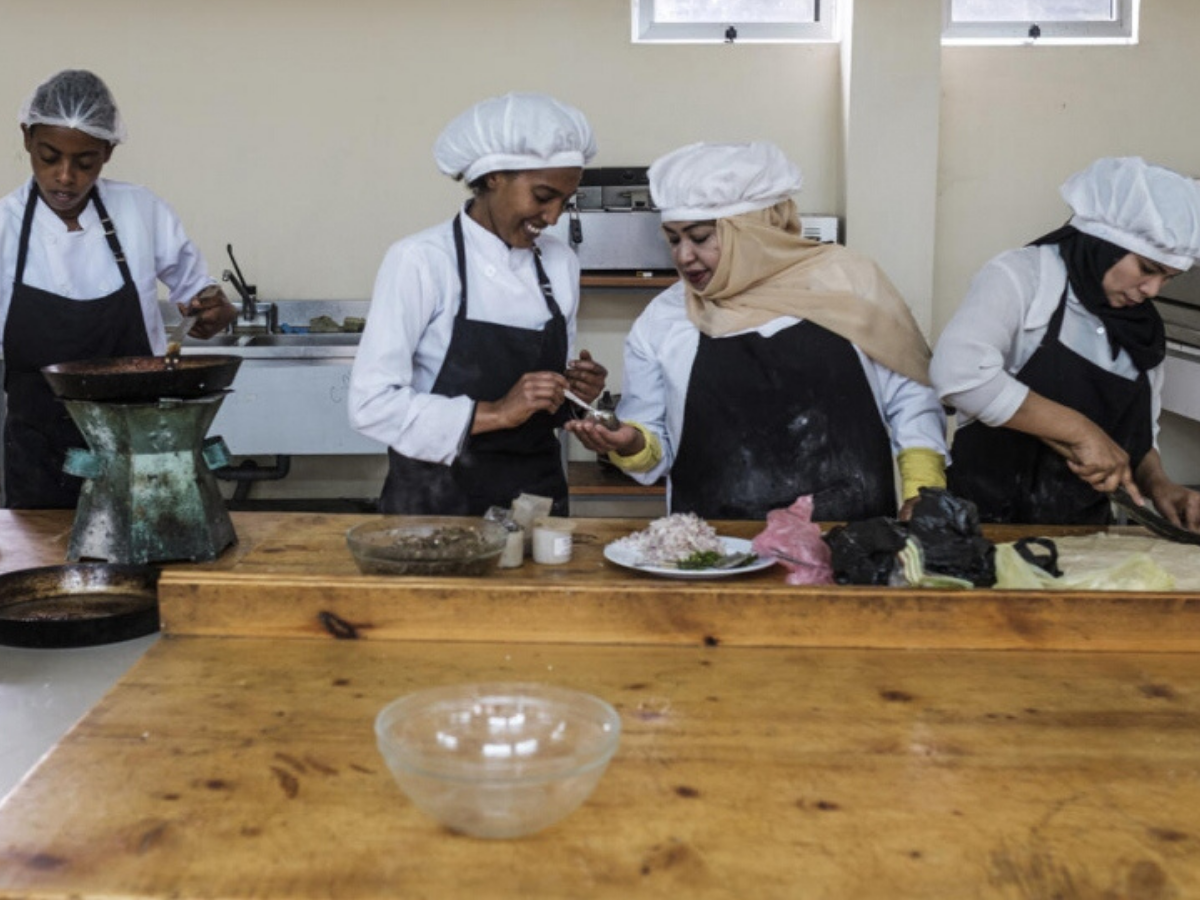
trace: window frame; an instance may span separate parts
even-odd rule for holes
[[[736,43],[832,43],[838,41],[838,0],[815,0],[817,21],[810,23],[769,22],[747,23],[730,22],[714,23],[661,23],[654,20],[655,0],[631,0],[631,42],[636,44],[673,43]],[[730,25],[737,29],[736,39],[730,41],[725,35]]]
[[[1082,45],[1129,45],[1138,43],[1139,0],[1113,0],[1117,9],[1117,19],[1112,22],[1090,21],[1040,20],[1033,22],[953,22],[952,0],[943,0],[943,45]],[[1040,35],[1032,38],[1029,33],[1033,24],[1040,28]]]

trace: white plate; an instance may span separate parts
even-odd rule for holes
[[[604,546],[604,557],[616,565],[636,571],[670,578],[689,579],[708,579],[734,576],[759,571],[774,565],[775,559],[768,557],[760,556],[754,561],[746,565],[730,569],[683,569],[637,564],[635,554],[626,548],[618,547],[615,542]],[[752,552],[751,540],[729,537],[719,536],[726,554],[745,552]]]

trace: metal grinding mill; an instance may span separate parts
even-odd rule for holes
[[[58,364],[42,371],[87,441],[88,450],[76,449],[69,452],[63,470],[85,479],[77,506],[67,554],[68,561],[95,559],[132,564],[174,560],[211,561],[237,539],[212,469],[228,465],[230,456],[221,439],[204,439],[241,361],[239,356],[186,356],[170,367],[163,357],[131,357]]]

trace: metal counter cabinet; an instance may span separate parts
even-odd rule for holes
[[[355,432],[348,422],[347,401],[351,370],[358,343],[358,334],[280,335],[221,336],[212,340],[185,343],[184,354],[232,354],[244,359],[228,395],[209,432],[223,437],[231,453],[242,456],[319,454],[340,455],[377,455],[384,451],[380,444]]]

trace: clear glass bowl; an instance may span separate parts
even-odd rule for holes
[[[417,807],[454,831],[482,838],[512,838],[530,834],[556,823],[580,806],[595,788],[617,748],[621,729],[620,717],[610,704],[590,694],[546,685],[519,683],[490,683],[432,688],[402,697],[382,709],[375,724],[378,747],[400,787]]]
[[[487,574],[495,569],[507,541],[507,532],[501,524],[480,518],[424,516],[382,516],[351,528],[346,535],[347,544],[361,571],[368,574],[475,576]]]

